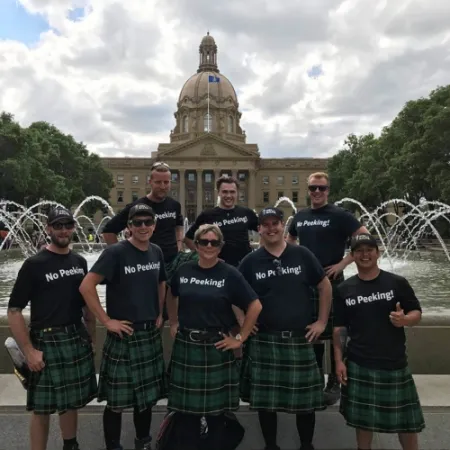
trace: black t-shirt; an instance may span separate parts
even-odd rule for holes
[[[102,253],[91,269],[91,272],[104,276],[106,287],[106,312],[113,319],[130,321],[134,323],[156,320],[160,312],[159,307],[159,284],[167,279],[162,251],[158,246],[151,244],[146,252],[137,248],[127,240],[108,246]]]
[[[223,260],[230,265],[237,266],[244,256],[252,251],[249,241],[248,231],[252,230],[257,231],[258,222],[257,217],[255,212],[249,208],[238,205],[231,209],[224,209],[217,207],[203,211],[197,218],[186,233],[186,237],[192,240],[195,233],[202,224],[215,224],[219,226],[224,236],[225,243],[219,256]]]
[[[258,297],[237,269],[221,261],[211,268],[201,268],[196,261],[190,261],[179,267],[172,279],[171,290],[173,295],[179,297],[178,315],[180,327],[195,329],[218,328],[229,330],[237,323],[231,306],[235,305],[245,311],[249,304]]]
[[[125,229],[127,225],[129,210],[136,204],[143,203],[152,207],[156,215],[156,224],[154,232],[150,241],[160,247],[163,253],[166,262],[170,262],[178,253],[176,233],[175,226],[183,226],[183,218],[181,214],[181,207],[180,203],[170,197],[166,197],[162,202],[154,202],[145,197],[143,197],[128,205],[114,216],[104,227],[103,233],[112,233],[117,234]]]
[[[14,307],[24,309],[30,302],[30,328],[40,329],[81,323],[82,309],[85,305],[84,300],[79,291],[80,285],[88,270],[86,260],[81,256],[73,252],[63,255],[44,249],[35,255],[25,260],[20,270],[11,294],[8,307]]]
[[[348,359],[368,368],[381,369],[395,369],[405,367],[407,363],[405,343],[406,339],[404,329],[395,327],[391,322],[389,316],[392,311],[396,310],[396,303],[399,302],[405,314],[413,310],[421,310],[420,304],[412,288],[406,279],[398,275],[381,270],[379,276],[373,280],[367,281],[361,280],[357,275],[353,276],[339,285],[334,301],[334,327],[343,326],[347,328],[350,339],[348,346]]]
[[[299,238],[300,244],[312,251],[319,260],[323,267],[339,263],[343,258],[347,241],[361,226],[360,222],[349,212],[341,208],[331,204],[327,204],[319,209],[306,208],[297,212],[294,217],[288,230],[290,235]]]
[[[311,287],[319,284],[325,276],[325,272],[317,259],[309,250],[302,246],[287,244],[286,248],[278,259],[263,247],[246,256],[240,264],[239,269],[245,278],[256,292],[263,306],[258,322],[269,330],[304,330],[306,326],[312,323],[313,317],[313,303],[311,299]]]

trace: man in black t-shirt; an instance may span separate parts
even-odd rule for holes
[[[259,419],[267,450],[279,449],[276,443],[277,425],[277,411],[297,414],[297,426],[303,450],[313,450],[312,443],[315,425],[315,411],[325,407],[320,373],[316,360],[312,343],[317,340],[325,329],[331,305],[331,284],[318,260],[306,247],[285,243],[283,213],[279,208],[264,208],[259,215],[259,231],[263,246],[243,259],[239,268],[244,277],[257,294],[263,307],[258,320],[258,333],[248,341],[244,350],[242,375],[241,398],[250,403],[250,408],[258,411]],[[317,322],[313,322],[313,307],[310,295],[310,287],[317,287],[319,294],[319,316]]]
[[[128,226],[131,232],[131,238],[107,247],[100,256],[83,282],[80,289],[89,307],[108,331],[104,346],[99,382],[98,400],[107,402],[103,418],[105,438],[107,450],[120,450],[121,426],[122,411],[129,408],[134,408],[133,416],[136,434],[135,445],[136,450],[150,449],[150,428],[152,416],[152,407],[166,395],[165,373],[161,335],[159,329],[163,323],[162,314],[166,290],[165,282],[166,276],[162,251],[158,246],[149,242],[156,225],[156,215],[150,206],[139,202],[130,209],[128,219]],[[99,283],[106,283],[106,313],[101,305],[96,289]]]
[[[376,239],[368,234],[361,234],[351,239],[351,251],[359,273],[339,285],[335,299],[334,342],[334,354],[336,362],[336,372],[342,387],[340,410],[349,426],[356,428],[356,436],[359,450],[371,449],[373,432],[398,433],[403,450],[418,450],[418,433],[425,427],[423,415],[414,381],[407,363],[404,327],[417,325],[421,319],[421,306],[406,278],[381,270],[378,266],[379,251]],[[341,338],[343,329],[348,331],[349,339],[345,362],[343,358],[345,344]]]
[[[327,173],[319,172],[310,175],[308,179],[308,191],[312,206],[301,210],[296,213],[289,227],[287,241],[294,244],[299,241],[301,245],[307,247],[318,259],[332,283],[333,289],[344,280],[343,271],[353,260],[350,253],[344,257],[346,245],[350,237],[362,233],[369,232],[351,213],[341,208],[328,203],[329,189],[329,179]],[[340,388],[335,376],[334,361],[331,357],[331,370],[325,390],[325,400],[328,405],[332,405],[338,401],[340,393]],[[325,347],[323,342],[315,344],[316,359],[322,370],[324,351]],[[321,337],[322,341],[331,340],[333,327],[332,319],[334,314],[331,314],[325,331]],[[312,289],[312,296],[317,306],[317,291]]]
[[[83,257],[71,252],[69,245],[75,229],[75,221],[71,212],[59,206],[48,214],[46,230],[52,242],[35,255],[25,260],[20,270],[10,297],[8,308],[8,320],[12,333],[24,355],[31,373],[28,384],[27,401],[27,410],[34,412],[31,418],[30,439],[33,443],[32,448],[36,450],[46,450],[50,419],[50,415],[58,410],[65,450],[78,450],[77,435],[77,410],[83,407],[96,397],[97,389],[93,351],[93,342],[95,338],[95,319],[90,311],[86,308],[82,297],[79,292],[79,287],[87,270],[87,262]],[[30,303],[30,331],[27,330],[22,310]],[[83,316],[87,329],[82,322]]]

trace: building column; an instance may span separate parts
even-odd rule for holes
[[[256,207],[255,202],[256,187],[255,183],[256,179],[256,171],[250,168],[249,172],[248,193],[248,207],[253,210]]]
[[[196,171],[197,183],[197,216],[202,212],[203,208],[203,199],[204,195],[203,190],[203,172],[202,170],[198,170]]]
[[[179,201],[181,205],[181,213],[185,218],[186,210],[185,187],[186,180],[185,179],[185,169],[180,169],[179,172],[179,181],[180,185],[179,196]]]
[[[230,171],[232,172],[232,177],[235,177],[233,178],[238,179],[238,172],[239,171],[235,170]]]

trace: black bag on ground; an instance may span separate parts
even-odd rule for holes
[[[224,415],[224,427],[225,429],[223,435],[224,436],[222,450],[235,450],[239,446],[243,439],[245,434],[245,430],[238,420],[235,414],[231,412],[225,412]],[[206,435],[201,442],[201,450],[209,450],[208,441],[208,436]]]

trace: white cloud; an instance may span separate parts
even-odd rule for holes
[[[134,155],[149,156],[159,142],[168,142],[178,95],[185,80],[196,71],[198,63],[198,44],[208,28],[219,46],[219,67],[235,86],[243,113],[242,124],[247,133],[248,142],[258,143],[264,157],[330,156],[335,152],[349,133],[377,132],[393,118],[407,100],[426,95],[438,85],[447,84],[449,71],[450,3],[445,1],[403,0],[373,2],[369,0],[286,0],[282,3],[271,0],[248,0],[244,8],[241,0],[223,2],[176,0],[168,2],[161,0],[18,0],[30,14],[39,14],[49,22],[49,28],[32,47],[6,40],[0,42],[0,110],[11,111],[24,126],[35,120],[49,121],[103,155]],[[81,20],[70,21],[71,12],[84,8]]]

